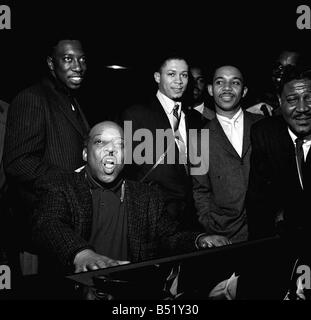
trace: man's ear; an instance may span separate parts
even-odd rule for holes
[[[48,67],[50,71],[54,71],[54,65],[52,57],[48,56],[47,59],[47,61]]]
[[[282,101],[280,93],[278,93],[277,96],[278,102],[280,107],[282,105]]]
[[[87,161],[87,148],[84,148],[82,154],[83,159],[86,163]]]
[[[160,73],[159,72],[155,72],[154,74],[154,78],[157,83],[160,83]]]
[[[243,90],[243,94],[242,97],[244,98],[248,91],[248,87],[244,86]]]
[[[213,96],[213,87],[210,83],[208,86],[207,84],[207,89],[210,96]]]

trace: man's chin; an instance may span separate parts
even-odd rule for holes
[[[101,178],[101,181],[104,183],[110,183],[114,181],[115,181],[115,180],[117,176],[115,175],[105,175],[105,176]]]

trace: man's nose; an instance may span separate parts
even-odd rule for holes
[[[230,82],[226,82],[225,84],[224,82],[224,87],[222,88],[226,91],[231,91],[232,89]]]
[[[303,97],[302,96],[299,100],[298,104],[296,108],[296,112],[297,111],[302,113],[308,111],[311,107],[311,105],[307,103]]]
[[[77,72],[81,72],[82,71],[82,67],[80,61],[77,59],[76,58],[73,62],[72,69],[73,70]]]
[[[115,149],[113,145],[114,144],[108,144],[105,149],[105,154],[106,152],[109,156],[113,156]]]
[[[181,75],[177,75],[175,78],[175,82],[179,83],[183,83],[183,76]]]

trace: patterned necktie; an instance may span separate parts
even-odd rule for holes
[[[181,114],[178,113],[179,105],[176,103],[173,109],[173,124],[175,139],[176,142],[179,150],[180,155],[179,159],[179,163],[185,165],[186,171],[187,171],[186,165],[187,163],[187,157],[186,146],[184,141],[181,135],[179,130],[179,126],[180,122]]]
[[[303,178],[304,160],[303,143],[304,142],[302,138],[297,138],[295,141],[295,149],[297,162],[299,173],[301,179],[303,185]]]
[[[173,109],[173,117],[174,115],[173,122],[173,127],[175,133],[178,129],[180,120],[180,116],[178,112],[179,106],[180,105],[176,104],[175,105]]]

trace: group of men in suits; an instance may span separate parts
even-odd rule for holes
[[[18,236],[31,232],[16,243],[24,243],[18,250],[29,250],[49,258],[56,257],[60,265],[81,271],[154,257],[159,245],[158,240],[169,239],[166,245],[178,251],[177,242],[182,241],[180,247],[186,247],[184,239],[192,238],[191,248],[220,246],[255,238],[274,235],[280,231],[297,235],[307,229],[309,218],[306,210],[309,187],[308,151],[311,131],[310,100],[311,83],[310,74],[296,67],[285,70],[280,89],[282,115],[262,120],[262,116],[249,113],[243,109],[243,99],[248,92],[242,72],[236,66],[224,65],[217,68],[207,89],[214,102],[215,114],[204,126],[198,125],[197,153],[208,152],[207,171],[192,176],[190,159],[193,145],[189,133],[192,114],[186,111],[183,98],[189,82],[190,71],[188,61],[178,53],[162,58],[153,76],[158,88],[148,105],[135,105],[123,111],[120,122],[131,121],[133,133],[146,128],[152,135],[152,161],[146,164],[137,161],[123,169],[123,157],[118,158],[123,152],[122,129],[113,122],[100,123],[91,130],[75,96],[84,78],[86,70],[85,54],[79,40],[63,40],[56,42],[47,60],[50,75],[40,83],[19,93],[10,106],[4,149],[4,167],[9,184],[9,193],[15,217],[18,213]],[[163,152],[159,157],[157,135],[159,129],[168,132]],[[102,200],[111,204],[108,211],[117,214],[107,217],[103,214]],[[101,231],[103,225],[114,221],[112,230]],[[202,130],[208,130],[209,139],[202,144]],[[85,169],[79,173],[68,173],[86,164]],[[140,141],[133,141],[134,150]],[[172,152],[174,163],[168,161]]]
[[[263,117],[243,111],[241,101],[248,91],[241,73],[235,66],[221,66],[215,71],[213,83],[209,85],[208,90],[214,101],[216,113],[215,118],[208,120],[204,128],[209,131],[209,140],[202,144],[201,152],[208,152],[208,171],[192,177],[177,158],[174,164],[165,163],[165,159],[156,166],[153,165],[158,161],[155,151],[152,164],[131,165],[132,173],[137,180],[144,177],[147,182],[159,184],[166,192],[166,200],[170,215],[182,220],[188,217],[199,224],[201,228],[209,233],[211,237],[210,246],[216,246],[240,241],[244,241],[248,239],[245,205],[245,197],[248,183],[249,161],[251,152],[250,137],[250,131],[251,125]],[[132,121],[134,131],[143,128],[148,128],[156,138],[156,129],[171,129],[173,135],[177,135],[174,126],[174,106],[178,106],[179,129],[182,133],[183,141],[188,148],[187,152],[188,160],[191,151],[189,137],[189,122],[193,124],[193,113],[185,111],[180,106],[183,102],[183,96],[190,77],[189,64],[183,56],[173,55],[161,60],[161,64],[154,74],[155,80],[158,84],[158,90],[148,106],[135,106],[125,110],[122,119]],[[174,147],[177,155],[181,150],[177,141]],[[199,136],[202,128],[199,124],[196,128]],[[154,138],[153,150],[156,150],[157,142]],[[188,161],[187,165],[192,166]]]

